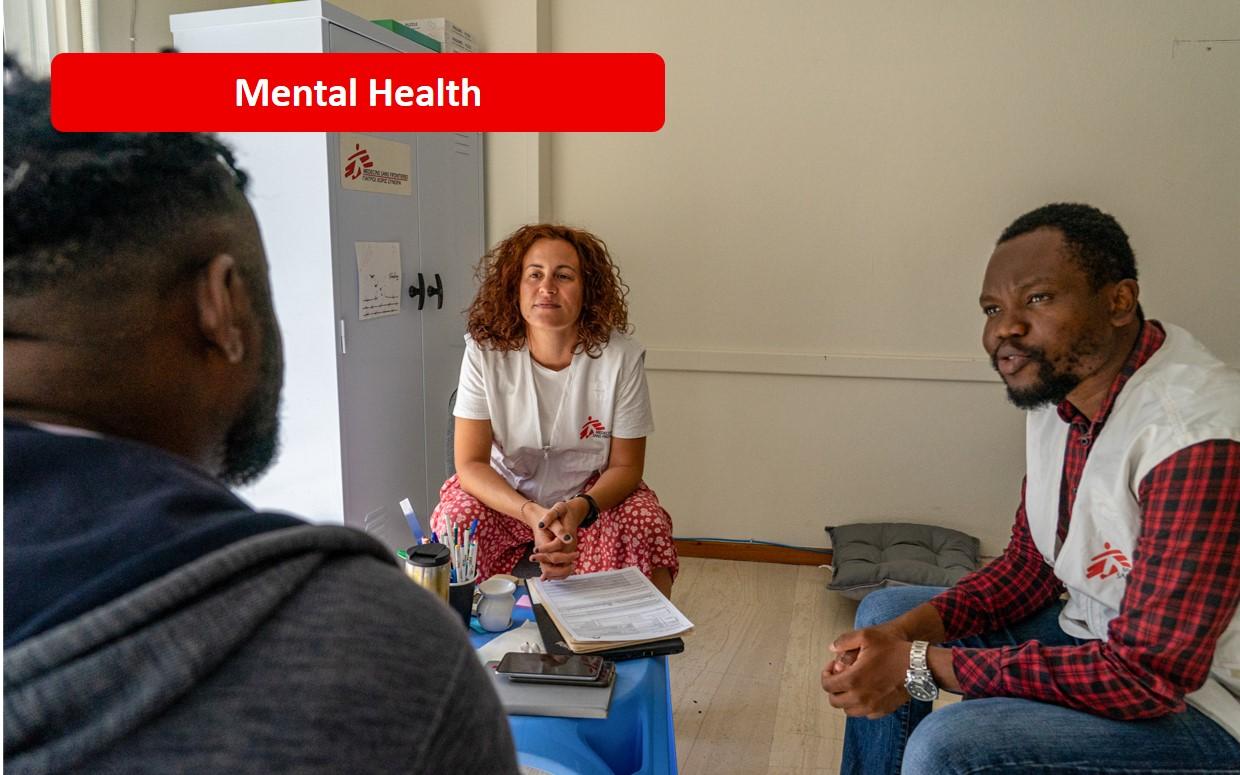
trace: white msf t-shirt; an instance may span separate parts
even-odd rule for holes
[[[632,338],[614,331],[598,359],[578,353],[566,369],[541,375],[527,348],[504,352],[481,347],[467,335],[454,415],[460,418],[491,421],[493,439],[490,464],[516,491],[546,507],[577,494],[593,473],[604,471],[608,465],[611,437],[634,439],[648,436],[654,429],[644,365],[644,348]],[[562,385],[556,397],[556,383]]]
[[[535,390],[539,412],[541,442],[544,448],[550,447],[550,435],[555,423],[569,375],[569,369],[553,370],[534,361],[532,365]]]

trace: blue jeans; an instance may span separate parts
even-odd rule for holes
[[[1065,773],[1240,773],[1240,744],[1228,732],[1195,709],[1150,720],[1119,721],[1033,700],[1000,697],[975,699],[953,704],[932,713],[930,703],[912,701],[881,719],[847,718],[841,771],[842,775],[879,774],[931,775],[991,773]],[[1070,645],[1082,642],[1065,634],[1058,625],[1059,603],[1055,603],[1021,622],[999,631],[946,644],[980,648],[1014,645],[1033,640],[1049,645]],[[855,620],[858,629],[889,621],[944,591],[937,587],[899,587],[873,592],[862,601]]]

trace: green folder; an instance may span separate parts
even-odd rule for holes
[[[403,24],[391,19],[379,19],[372,22],[437,53],[442,53],[442,46],[440,42]]]

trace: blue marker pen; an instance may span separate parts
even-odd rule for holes
[[[406,519],[413,535],[415,545],[425,543],[425,538],[420,526],[418,518],[408,498],[401,500],[399,504]]]

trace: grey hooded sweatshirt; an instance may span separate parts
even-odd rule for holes
[[[517,767],[507,720],[456,615],[403,576],[384,547],[362,533],[344,527],[303,525],[266,530],[224,545],[13,644],[7,608],[20,609],[20,598],[45,595],[38,578],[57,579],[53,564],[22,566],[40,547],[11,520],[56,520],[34,511],[22,496],[47,483],[47,466],[37,466],[41,446],[61,446],[43,436],[28,449],[11,444],[34,431],[6,426],[6,649],[4,665],[5,772],[227,773],[516,773]],[[158,468],[158,451],[121,445],[125,455],[152,455]],[[82,532],[108,516],[82,514]],[[91,563],[91,556],[66,554],[62,563]],[[187,474],[175,460],[162,481]]]

